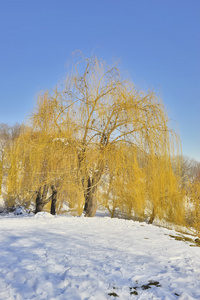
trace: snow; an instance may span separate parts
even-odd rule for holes
[[[47,213],[40,213],[34,216],[9,214],[0,218],[0,300],[21,300],[28,299],[68,300],[138,299],[161,299],[169,300],[178,299],[183,300],[200,299],[200,252],[198,247],[191,247],[189,242],[178,241],[168,235],[179,235],[175,231],[129,220],[113,219],[106,217],[98,217],[92,218],[61,216],[52,216]]]
[[[54,216],[46,212],[39,212],[33,216],[35,217],[33,218],[38,219],[53,219],[54,217]]]

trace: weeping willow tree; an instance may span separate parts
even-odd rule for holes
[[[48,196],[49,186],[54,188],[59,194],[59,203],[60,207],[65,199],[78,209],[80,214],[84,209],[86,216],[91,217],[95,215],[98,203],[102,203],[106,206],[118,207],[126,211],[130,214],[134,213],[140,216],[148,213],[151,218],[157,216],[161,218],[178,215],[178,210],[183,209],[183,197],[178,194],[178,176],[175,176],[172,170],[170,157],[173,152],[172,133],[168,126],[168,120],[164,105],[153,91],[139,91],[130,80],[126,79],[122,72],[115,66],[109,66],[101,60],[95,57],[87,59],[82,57],[80,61],[71,68],[65,81],[60,84],[51,92],[47,92],[39,96],[37,107],[24,130],[16,142],[10,157],[10,168],[8,178],[8,193],[26,201],[30,198],[31,192],[35,192],[44,204],[52,197],[53,193]]]
[[[76,173],[76,158],[78,156],[73,153],[77,149],[73,147],[73,143],[68,144],[72,137],[71,125],[67,124],[62,124],[58,125],[57,120],[61,110],[57,108],[57,100],[51,98],[47,92],[38,97],[37,107],[21,133],[19,137],[8,154],[10,166],[7,178],[7,194],[10,199],[14,198],[18,205],[20,204],[29,206],[31,202],[36,200],[36,213],[43,210],[45,205],[51,201],[51,213],[55,215],[55,206],[57,198],[57,192],[59,188],[60,201],[58,204],[58,212],[63,202],[63,198],[66,198],[66,194],[70,196],[70,191],[73,190],[73,197],[67,199],[73,202],[71,198],[76,197],[80,200],[79,189],[72,188],[75,184],[76,177],[74,173]]]

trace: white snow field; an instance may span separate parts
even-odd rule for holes
[[[46,299],[51,300],[59,299],[68,300],[139,299],[179,299],[183,300],[200,299],[200,248],[189,242],[178,241],[168,235],[181,235],[174,231],[129,220],[113,219],[106,217],[97,217],[93,218],[58,216],[52,216],[46,212],[30,216],[0,216],[0,300]]]

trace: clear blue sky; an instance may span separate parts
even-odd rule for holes
[[[0,0],[0,121],[12,124],[23,121],[33,108],[37,92],[43,89],[53,88],[66,72],[66,65],[73,51],[80,49],[85,56],[90,56],[92,52],[101,57],[111,64],[114,58],[120,61],[120,67],[128,72],[137,86],[143,89],[153,88],[163,100],[169,116],[179,128],[182,143],[183,153],[200,161],[200,0]]]

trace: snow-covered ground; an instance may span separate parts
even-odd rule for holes
[[[170,299],[179,299],[183,300],[200,299],[200,247],[191,247],[189,242],[178,241],[168,235],[178,235],[178,232],[142,223],[119,219],[112,219],[105,217],[86,218],[80,217],[52,216],[46,213],[40,213],[34,216],[0,216],[0,300],[46,299],[50,300],[61,299],[65,300],[94,299],[100,300],[107,299]]]

